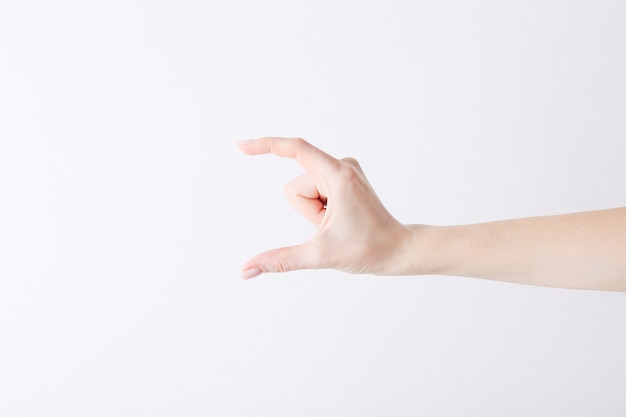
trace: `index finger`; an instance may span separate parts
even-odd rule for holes
[[[245,153],[249,155],[267,154],[271,153],[278,156],[294,159],[309,173],[316,176],[324,172],[334,171],[340,162],[337,159],[312,145],[303,139],[296,138],[264,137],[253,140],[243,142],[239,144],[240,149]]]

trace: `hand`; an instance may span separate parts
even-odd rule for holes
[[[299,138],[294,139],[267,137],[243,142],[238,145],[245,154],[254,155],[271,153],[275,155],[294,159],[305,169],[306,173],[286,184],[285,193],[292,206],[307,219],[317,226],[317,230],[307,242],[294,246],[275,249],[259,254],[246,262],[242,270],[242,278],[248,279],[267,272],[284,272],[301,269],[315,269],[330,268],[352,273],[363,273],[386,275],[400,272],[399,261],[400,249],[408,245],[412,236],[412,229],[401,224],[390,215],[374,192],[357,161],[352,158],[336,159]]]

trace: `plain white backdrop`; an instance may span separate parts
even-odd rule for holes
[[[0,5],[0,416],[46,416],[616,416],[626,414],[626,298],[624,294],[537,288],[464,278],[351,276],[332,271],[304,271],[241,282],[238,271],[245,260],[259,251],[305,241],[314,231],[282,198],[282,185],[302,171],[294,162],[268,156],[251,158],[237,152],[235,141],[262,136],[300,136],[337,157],[356,156],[390,212],[406,223],[453,224],[626,206],[626,3],[622,1],[200,1],[4,1]]]

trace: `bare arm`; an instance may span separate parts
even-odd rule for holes
[[[356,160],[349,158],[338,160],[300,139],[262,138],[240,144],[240,150],[249,155],[269,153],[295,159],[307,172],[286,185],[285,193],[293,207],[316,226],[317,230],[308,241],[300,245],[270,250],[251,258],[243,267],[242,278],[251,278],[265,272],[284,272],[297,269],[331,268],[353,273],[366,273],[380,275],[409,275],[432,274],[455,275],[553,287],[626,291],[626,208],[553,216],[529,218],[459,226],[403,225],[393,218],[377,197]]]
[[[414,226],[414,241],[409,252],[422,254],[412,259],[407,255],[405,273],[441,274],[485,278],[518,283],[553,287],[626,291],[626,208],[612,209],[562,215],[516,219],[471,225],[440,227]]]

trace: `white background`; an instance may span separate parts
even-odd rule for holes
[[[626,414],[626,296],[618,293],[548,289],[463,278],[350,276],[332,271],[303,271],[242,282],[238,271],[245,260],[261,250],[305,241],[314,230],[284,202],[281,185],[301,172],[294,162],[269,156],[249,158],[237,151],[235,141],[267,135],[301,136],[337,157],[356,156],[391,213],[406,223],[455,224],[613,207],[626,205],[626,3],[622,1],[231,1],[3,1],[0,5],[0,416],[616,416]]]

